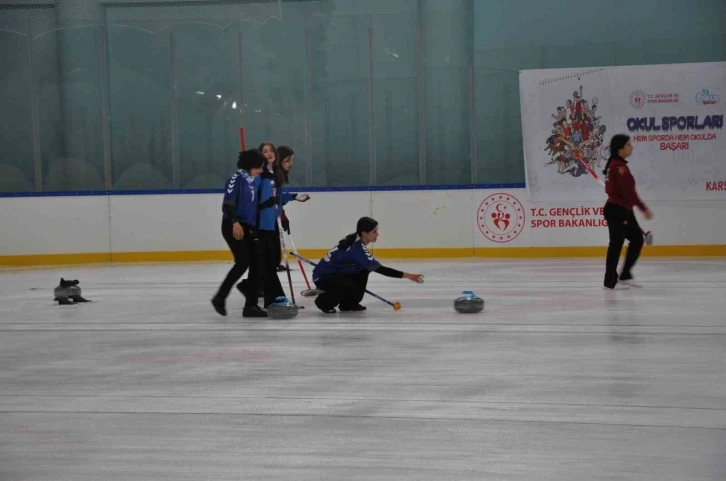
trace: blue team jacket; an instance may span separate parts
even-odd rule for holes
[[[259,220],[257,226],[259,230],[272,231],[276,230],[276,218],[279,210],[281,216],[282,207],[295,198],[295,194],[283,192],[279,197],[277,211],[274,206],[269,207],[259,210]],[[273,174],[265,169],[262,174],[258,177],[258,204],[263,203],[277,194],[278,188],[277,188]]]
[[[339,273],[346,274],[355,274],[364,270],[374,271],[381,265],[372,255],[358,237],[351,246],[346,249],[340,249],[336,246],[332,249],[324,256],[313,270],[313,282],[317,281],[323,276],[327,274]]]
[[[256,184],[255,179],[249,175],[246,171],[240,169],[228,179],[225,188],[223,203],[223,217],[233,222],[238,222],[252,226],[256,226],[257,203]],[[233,208],[234,216],[228,215],[230,205]]]

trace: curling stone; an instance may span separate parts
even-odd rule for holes
[[[294,304],[284,297],[277,297],[266,309],[268,317],[275,319],[290,319],[296,317],[298,314],[298,307]]]
[[[481,312],[484,308],[484,300],[477,296],[471,291],[463,291],[462,295],[454,301],[454,309],[460,313],[476,313]]]
[[[81,296],[81,288],[78,280],[66,280],[61,277],[60,284],[54,290],[54,300],[59,302],[59,305],[68,305],[81,302],[91,302]]]

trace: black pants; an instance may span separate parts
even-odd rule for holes
[[[266,307],[274,301],[278,297],[285,296],[277,271],[277,266],[279,265],[281,254],[279,231],[258,230],[261,255],[260,258],[260,266],[261,280],[264,292],[264,306]]]
[[[246,230],[243,240],[238,240],[234,238],[232,233],[233,229],[232,225],[228,220],[223,220],[221,229],[222,234],[230,249],[234,257],[234,264],[221,285],[215,297],[222,299],[226,299],[237,281],[244,275],[248,268],[250,269],[249,282],[247,285],[246,300],[245,307],[257,306],[258,279],[259,279],[257,258],[255,244],[257,243]]]
[[[624,207],[615,204],[607,203],[604,208],[604,216],[608,224],[609,235],[610,239],[606,261],[606,271],[604,281],[604,286],[611,288],[617,284],[618,279],[627,280],[632,278],[631,271],[639,257],[644,242],[643,233],[632,211]],[[630,240],[620,277],[618,277],[617,268],[620,256],[625,239]]]
[[[314,282],[317,288],[326,291],[317,297],[316,303],[320,308],[330,309],[340,306],[341,310],[350,309],[360,304],[365,294],[369,275],[369,271],[365,270],[355,274],[347,274],[337,273],[324,275]]]

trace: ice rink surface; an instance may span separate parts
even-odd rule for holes
[[[0,480],[337,480],[620,480],[689,481],[726,479],[726,260],[642,260],[633,272],[645,288],[619,292],[602,290],[602,260],[385,262],[389,266],[427,275],[424,285],[372,275],[369,289],[404,306],[399,312],[367,295],[367,312],[326,315],[316,310],[312,299],[298,296],[305,286],[297,264],[292,272],[298,303],[306,306],[295,320],[242,319],[243,297],[234,290],[228,302],[229,317],[217,316],[209,302],[230,264],[122,265],[0,271]],[[52,292],[60,278],[79,279],[88,304],[58,307]],[[460,292],[469,288],[486,300],[485,312],[474,315],[455,314],[452,304]],[[279,274],[287,291],[287,276]]]

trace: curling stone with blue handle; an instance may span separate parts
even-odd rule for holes
[[[462,295],[454,301],[454,309],[460,313],[480,313],[484,308],[484,300],[476,295],[471,291],[463,291]]]
[[[299,308],[285,297],[281,296],[275,299],[266,309],[268,317],[275,319],[290,319],[297,316]]]

